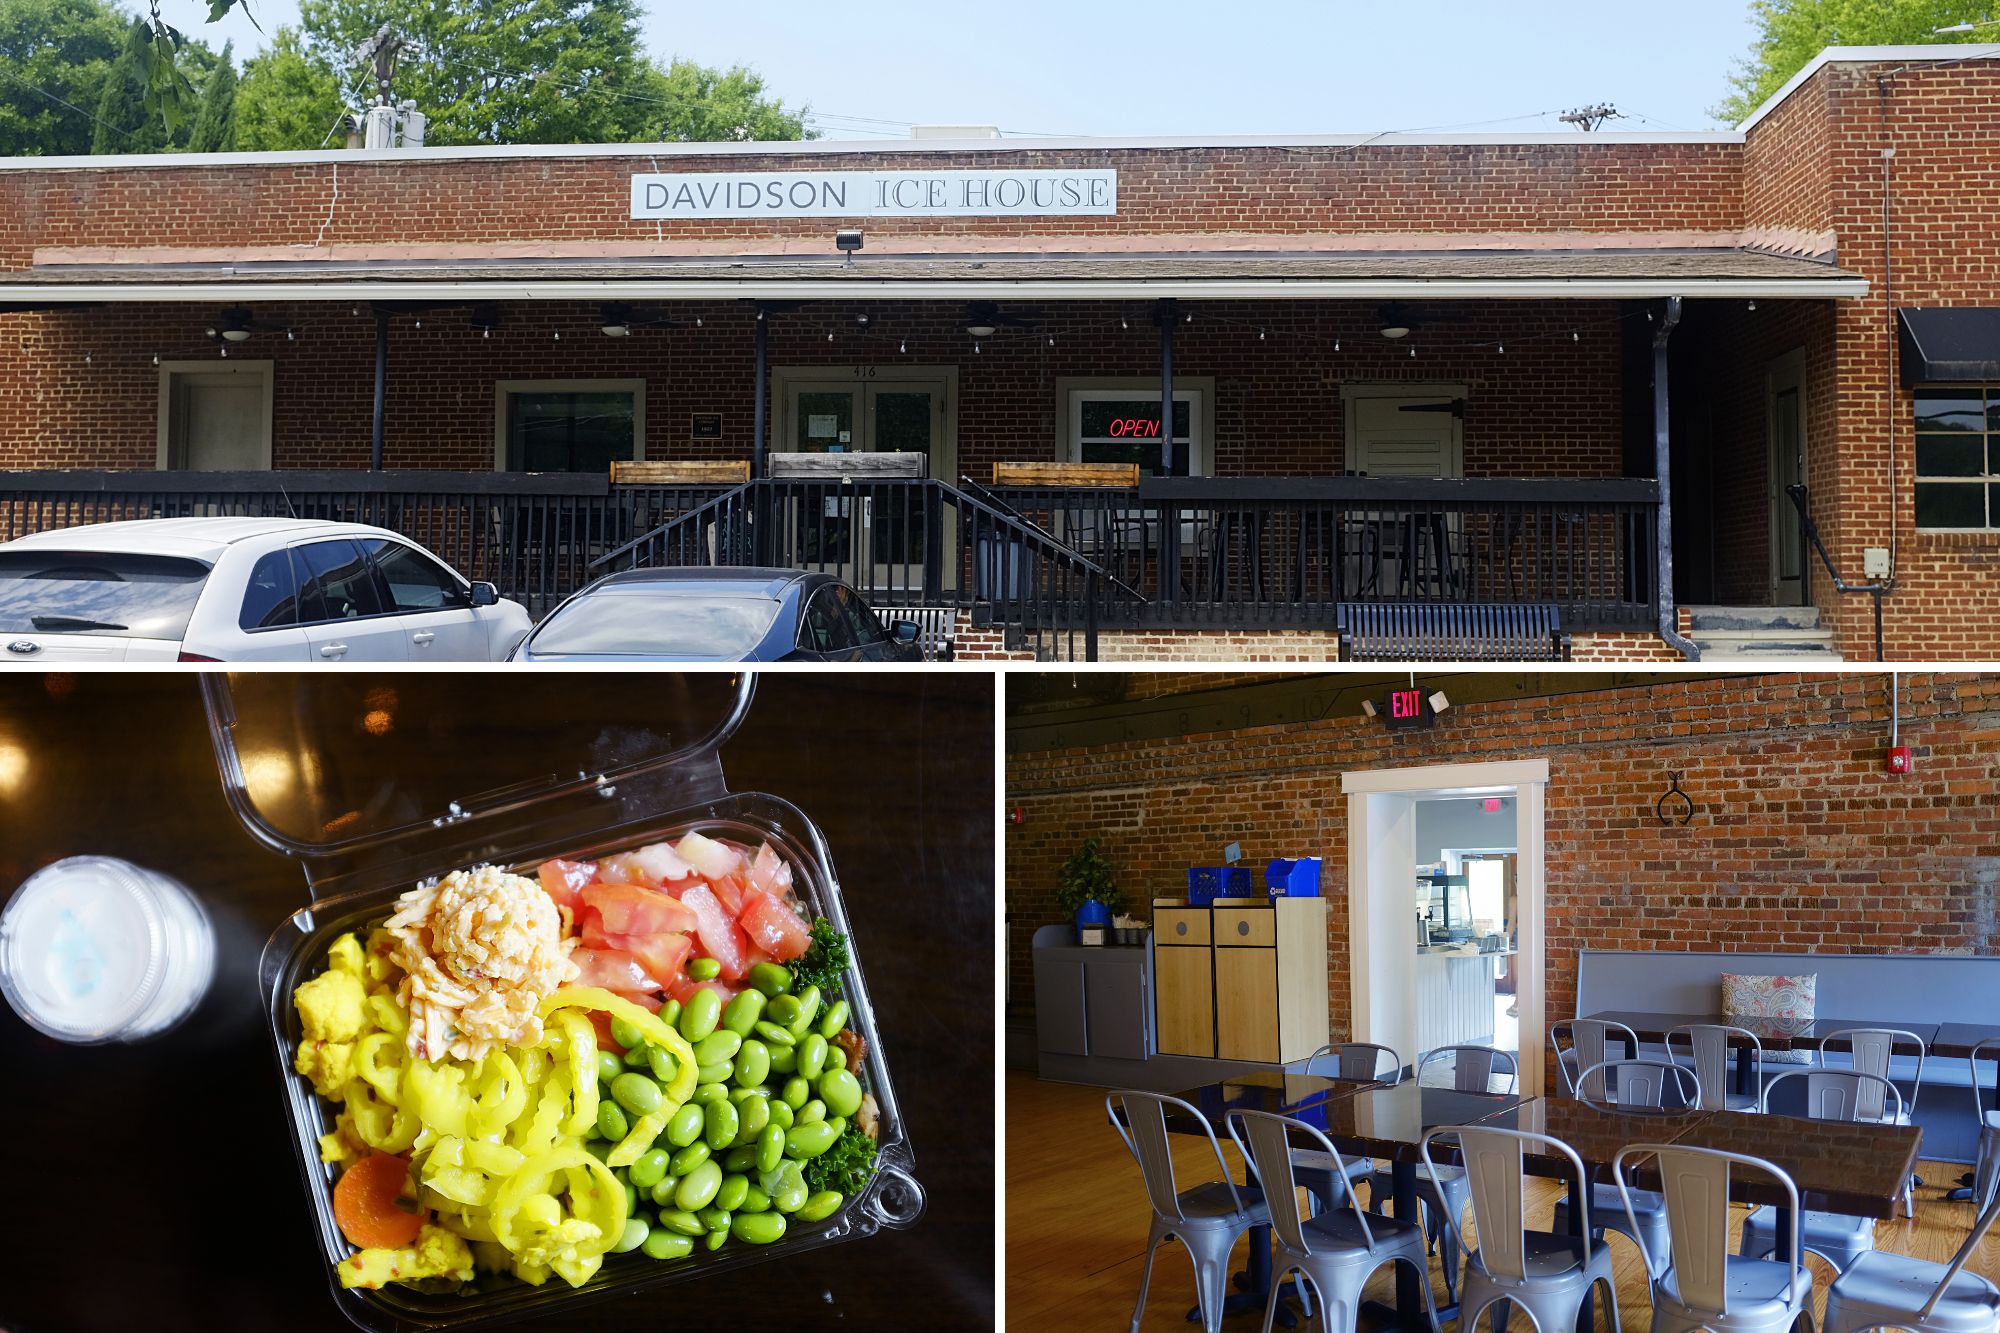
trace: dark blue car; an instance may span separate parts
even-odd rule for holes
[[[885,626],[852,587],[826,574],[774,568],[662,568],[622,572],[599,579],[564,601],[521,642],[510,661],[922,661],[919,625],[904,619]]]

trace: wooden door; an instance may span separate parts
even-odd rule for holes
[[[1275,1063],[1280,1059],[1278,984],[1278,950],[1274,947],[1218,947],[1215,951],[1215,974],[1218,1058]]]
[[[1217,1054],[1215,1026],[1215,994],[1209,947],[1157,945],[1155,953],[1156,1036],[1161,1054],[1213,1057]]]

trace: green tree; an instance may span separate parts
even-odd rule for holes
[[[302,34],[293,27],[279,28],[269,48],[246,61],[235,99],[235,145],[243,151],[314,150],[342,141],[338,124],[346,105],[338,78],[332,69],[308,54]]]
[[[216,54],[200,42],[188,41],[174,49],[174,63],[161,74],[159,38],[146,19],[131,22],[123,47],[107,71],[95,113],[97,119],[89,152],[95,153],[144,153],[185,150],[192,127],[189,111],[193,97],[172,91],[162,80],[198,86],[205,84],[220,62]]]
[[[1733,92],[1710,112],[1729,125],[1741,122],[1821,50],[1830,45],[1880,45],[1994,41],[2000,38],[2000,25],[1980,26],[1970,33],[1938,35],[1934,30],[1963,23],[1979,24],[1995,14],[1993,0],[1752,0],[1751,11],[1759,33],[1750,54],[1729,77]]]
[[[651,137],[664,141],[708,142],[713,141],[792,140],[810,137],[804,125],[804,108],[794,112],[766,95],[763,77],[740,65],[724,71],[676,58],[660,76],[657,95],[666,103],[659,111]]]
[[[89,154],[94,130],[93,115],[107,72],[124,44],[128,19],[106,0],[0,0],[0,156]]]
[[[190,152],[226,152],[235,150],[235,101],[238,79],[231,57],[231,46],[226,43],[216,66],[204,84],[201,102],[190,131],[187,147]]]

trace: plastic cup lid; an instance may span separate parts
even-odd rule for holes
[[[155,887],[124,863],[101,857],[73,857],[47,866],[25,881],[0,915],[0,993],[27,1024],[67,1042],[89,1043],[112,1040],[136,1021],[158,993],[167,967],[166,923]]]

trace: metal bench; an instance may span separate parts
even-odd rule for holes
[[[1570,661],[1572,637],[1561,629],[1559,608],[1552,604],[1511,604],[1364,602],[1337,604],[1335,619],[1341,661]]]

